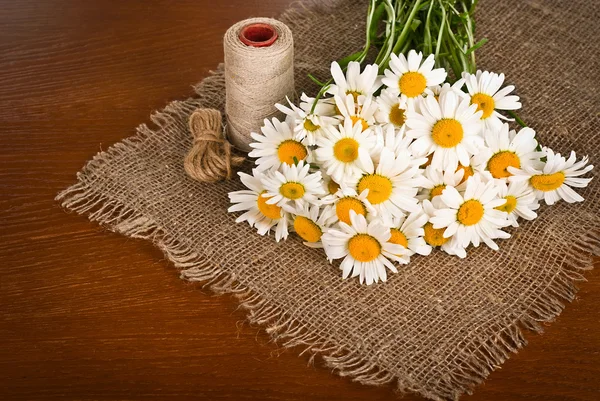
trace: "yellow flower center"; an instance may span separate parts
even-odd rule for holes
[[[390,243],[401,245],[405,248],[408,248],[408,241],[406,235],[400,231],[401,230],[394,228],[390,229],[391,233],[391,237],[389,240]]]
[[[357,190],[359,194],[366,189],[369,189],[367,198],[371,204],[379,204],[389,199],[392,193],[393,186],[391,181],[389,178],[376,174],[369,174],[364,176],[358,181]]]
[[[360,122],[362,126],[362,131],[364,131],[369,128],[369,126],[367,122],[361,117],[357,115],[354,115],[349,118],[352,120],[353,124],[353,126]]]
[[[305,192],[304,186],[302,184],[294,182],[287,182],[280,186],[279,193],[286,198],[294,200],[297,199],[302,198]]]
[[[358,158],[358,154],[359,144],[355,139],[351,138],[343,138],[335,143],[333,151],[335,157],[338,160],[345,163],[349,163],[352,162]]]
[[[346,90],[346,94],[351,94],[353,97],[355,104],[357,101],[359,96],[363,94],[362,93],[357,91]]]
[[[509,151],[502,151],[493,155],[489,160],[487,164],[487,168],[490,172],[494,178],[504,178],[513,175],[506,169],[510,166],[517,168],[521,167],[520,166],[520,160],[518,156],[513,152]]]
[[[260,213],[269,218],[275,220],[279,219],[281,216],[281,207],[274,204],[269,204],[265,203],[271,198],[267,197],[260,196],[267,191],[263,191],[257,198],[257,206]]]
[[[483,110],[483,113],[481,119],[485,119],[491,116],[493,112],[495,107],[495,103],[494,99],[490,96],[482,93],[477,93],[471,97],[471,104],[477,104],[477,111]]]
[[[289,165],[294,165],[294,158],[299,161],[305,159],[308,153],[306,147],[299,142],[294,140],[284,140],[279,146],[277,152],[280,163],[285,163]]]
[[[314,132],[318,130],[320,127],[320,126],[313,123],[310,119],[306,118],[304,121],[303,125],[304,129],[310,132]]]
[[[370,235],[366,234],[357,234],[350,239],[348,243],[348,248],[351,255],[355,260],[362,262],[369,262],[375,259],[380,255],[381,251],[381,246],[379,242],[375,238]]]
[[[472,166],[463,166],[460,164],[459,164],[456,171],[457,172],[462,169],[464,172],[463,177],[459,184],[458,185],[462,184],[463,183],[470,177],[474,175],[474,168],[473,170]]]
[[[445,118],[436,122],[432,130],[432,140],[438,145],[444,148],[453,148],[461,142],[464,134],[462,124],[457,120],[449,118]]]
[[[327,183],[328,192],[333,195],[334,194],[338,191],[340,187],[339,184],[332,180],[329,180],[328,185]]]
[[[303,216],[297,216],[294,221],[294,228],[298,235],[303,239],[308,242],[315,242],[319,241],[322,235],[322,231],[320,227],[310,219]]]
[[[458,210],[457,217],[458,222],[464,225],[470,226],[476,224],[483,218],[484,212],[484,208],[480,201],[472,199],[463,203]]]
[[[351,224],[350,217],[350,210],[352,210],[356,213],[365,216],[367,211],[363,203],[359,199],[351,197],[344,197],[339,200],[336,205],[336,214],[339,220],[347,224]]]
[[[401,92],[405,95],[410,98],[415,97],[422,94],[426,87],[426,78],[421,73],[417,72],[406,72],[400,77],[399,82],[399,87]]]
[[[398,127],[401,127],[405,122],[405,110],[400,108],[399,104],[395,104],[391,107],[389,115],[389,119],[391,123]]]
[[[434,246],[440,246],[446,243],[450,238],[444,238],[443,235],[445,228],[437,229],[433,228],[433,224],[428,222],[424,226],[424,239],[429,245]]]
[[[441,184],[432,188],[430,192],[430,200],[434,198],[436,196],[441,195],[446,186],[445,184]]]
[[[530,182],[533,187],[538,190],[546,192],[555,190],[560,187],[563,183],[565,179],[565,174],[562,172],[558,172],[551,174],[547,174],[535,175],[530,178]]]
[[[517,205],[517,198],[511,195],[509,195],[504,198],[506,201],[506,203],[495,208],[497,210],[499,210],[511,214],[516,207]]]

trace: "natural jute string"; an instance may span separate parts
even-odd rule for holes
[[[279,114],[274,104],[285,102],[286,96],[293,97],[294,89],[293,62],[293,42],[291,30],[283,23],[274,19],[266,18],[253,18],[238,22],[228,29],[224,38],[224,55],[226,94],[226,111],[228,138],[235,147],[246,152],[252,150],[248,145],[251,141],[250,132],[259,132],[265,118],[269,118]],[[257,23],[268,24],[274,27],[277,32],[277,38],[273,44],[267,47],[252,47],[241,42],[238,35],[244,27]]]
[[[231,144],[225,139],[222,127],[222,119],[221,114],[218,110],[212,109],[197,109],[191,115],[189,119],[189,128],[194,140],[192,148],[186,156],[184,162],[184,166],[186,173],[192,178],[204,182],[215,182],[224,179],[231,179],[233,173],[232,166],[238,166],[244,161],[244,157],[232,155]]]

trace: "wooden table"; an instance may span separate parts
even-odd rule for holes
[[[179,279],[177,273],[149,243],[112,234],[79,216],[66,214],[53,199],[57,192],[74,182],[76,172],[97,152],[134,133],[135,126],[169,101],[194,95],[191,87],[223,59],[221,37],[232,23],[251,16],[276,16],[290,0],[221,1],[195,0],[184,1],[0,0],[0,187],[0,270],[0,400],[76,399],[81,400],[197,399],[375,400],[396,398],[392,387],[370,388],[333,375],[322,366],[307,367],[307,358],[277,348],[260,329],[243,323],[244,316],[230,297],[215,297]],[[542,335],[528,334],[531,344],[490,376],[469,400],[600,400],[600,273],[590,271],[576,301]]]

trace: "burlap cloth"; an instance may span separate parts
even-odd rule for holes
[[[196,86],[197,98],[172,103],[151,117],[156,127],[140,126],[137,134],[98,154],[78,175],[78,182],[58,196],[64,206],[127,236],[148,239],[162,249],[187,280],[206,281],[214,291],[237,294],[251,321],[265,326],[268,333],[285,346],[301,346],[310,355],[321,354],[325,364],[344,376],[369,385],[395,382],[401,391],[413,391],[433,399],[457,399],[463,392],[469,392],[525,342],[521,329],[541,330],[540,322],[550,321],[562,311],[564,302],[574,298],[575,282],[582,279],[581,271],[592,267],[592,254],[600,254],[599,216],[600,180],[597,176],[581,194],[587,199],[583,204],[542,207],[538,219],[512,231],[513,238],[501,242],[499,253],[486,248],[471,249],[465,261],[436,251],[429,257],[412,257],[410,264],[383,284],[361,287],[356,280],[342,280],[339,270],[327,263],[322,251],[309,249],[295,236],[277,245],[272,237],[261,237],[245,224],[234,224],[235,215],[227,213],[228,192],[242,188],[238,180],[211,185],[194,182],[186,176],[181,163],[192,142],[186,119],[198,106],[222,109],[225,96],[222,67]],[[583,0],[563,1],[485,0],[477,7],[478,37],[490,40],[479,52],[479,67],[505,73],[524,101],[523,118],[536,129],[542,142],[563,154],[573,149],[582,155],[589,154],[596,165],[600,149],[599,74],[600,2]],[[325,79],[331,61],[357,50],[362,45],[366,1],[305,5],[286,12],[281,18],[294,32],[297,90],[316,91],[305,75],[310,72]]]

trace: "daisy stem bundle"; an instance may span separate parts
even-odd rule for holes
[[[344,70],[350,62],[355,61],[362,63],[366,58],[371,47],[376,47],[378,51],[375,61],[382,73],[388,66],[391,54],[405,53],[410,49],[421,50],[424,55],[435,54],[436,66],[452,70],[457,79],[463,71],[474,73],[476,69],[475,51],[487,42],[486,38],[475,43],[475,22],[473,18],[477,0],[370,0],[367,14],[365,44],[361,50],[338,61]],[[311,79],[322,87],[327,86],[330,82],[322,83],[310,75]]]

